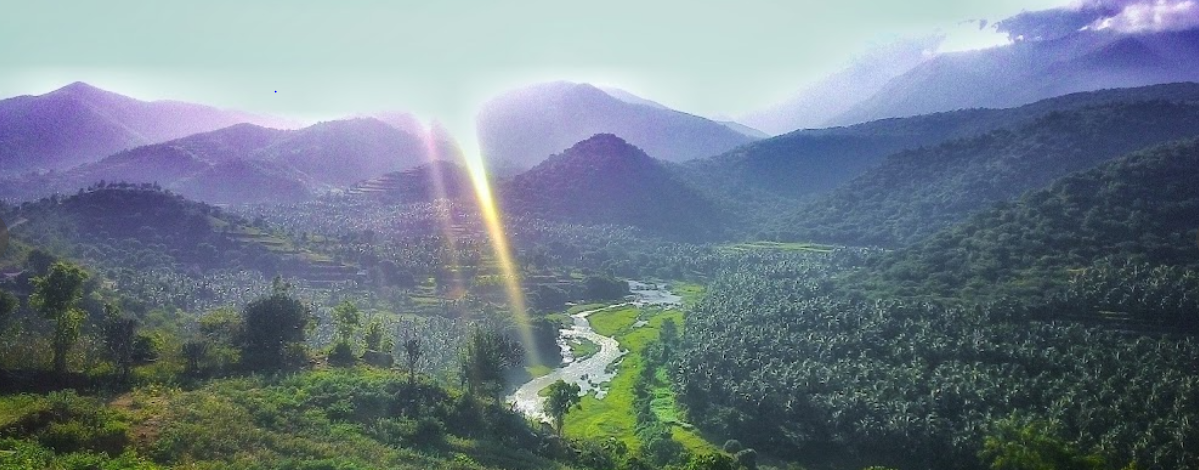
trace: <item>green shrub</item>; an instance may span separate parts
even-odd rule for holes
[[[345,342],[338,342],[333,347],[328,354],[328,360],[330,365],[342,367],[352,366],[357,360],[350,345]]]

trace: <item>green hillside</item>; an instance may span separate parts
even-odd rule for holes
[[[929,148],[906,151],[887,158],[884,163],[825,196],[800,206],[794,213],[780,219],[775,228],[787,238],[854,245],[900,246],[911,243],[965,218],[973,212],[998,202],[1011,200],[1027,190],[1041,188],[1070,172],[1088,169],[1123,154],[1155,144],[1199,135],[1199,106],[1156,101],[1140,103],[1103,105],[1065,112],[1054,112],[1020,128],[990,132],[981,136],[949,142]]]

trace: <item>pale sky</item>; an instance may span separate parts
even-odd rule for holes
[[[608,0],[418,1],[347,0],[323,2],[294,0],[82,1],[7,1],[0,19],[0,97],[43,93],[77,80],[141,99],[173,99],[309,120],[398,109],[449,122],[468,121],[478,103],[501,91],[532,82],[555,80],[581,81],[619,87],[675,108],[703,115],[736,115],[780,101],[809,83],[840,68],[875,44],[936,34],[947,35],[941,50],[963,50],[1003,44],[1007,36],[979,27],[977,20],[995,21],[1020,13],[1064,6],[1069,0],[846,0],[814,2],[793,0]]]

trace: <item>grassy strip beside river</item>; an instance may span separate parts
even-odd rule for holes
[[[618,364],[618,373],[609,386],[608,393],[602,401],[591,395],[584,397],[579,408],[568,413],[565,420],[565,433],[574,437],[597,439],[613,437],[621,441],[632,451],[639,449],[641,444],[636,437],[635,388],[647,361],[644,355],[648,346],[659,340],[662,324],[668,320],[673,322],[677,331],[681,331],[684,316],[681,310],[652,307],[641,308],[627,306],[594,314],[589,317],[592,328],[599,334],[615,338],[628,353]],[[664,370],[656,370],[653,374],[656,378],[650,385],[654,398],[652,408],[661,421],[671,425],[671,437],[689,451],[697,453],[719,452],[718,448],[694,431],[683,426],[678,420],[673,394]],[[690,304],[702,291],[702,287],[694,285],[676,285],[677,292],[684,296],[684,304]]]

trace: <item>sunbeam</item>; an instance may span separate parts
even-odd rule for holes
[[[530,364],[537,364],[541,362],[537,350],[522,290],[519,270],[516,267],[501,217],[501,213],[492,191],[485,163],[483,162],[480,150],[474,142],[463,142],[461,146],[463,158],[468,168],[480,214],[483,219],[493,249],[493,253],[502,277],[513,318],[520,332],[522,342],[525,346],[526,361]]]

